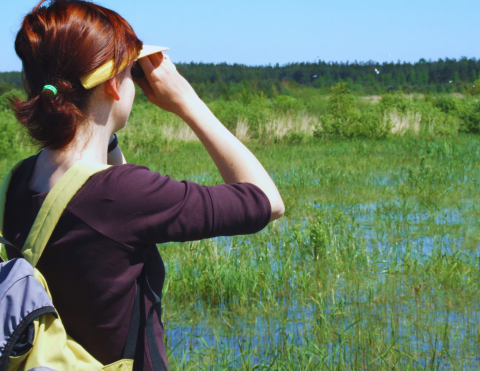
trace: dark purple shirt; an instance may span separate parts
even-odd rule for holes
[[[247,183],[210,186],[203,186],[187,181],[180,182],[150,171],[147,167],[126,164],[119,166],[114,166],[91,177],[73,198],[62,215],[38,263],[37,267],[47,280],[55,306],[69,335],[78,342],[99,361],[106,365],[122,358],[136,292],[136,281],[145,263],[149,281],[160,297],[165,277],[164,264],[155,244],[171,241],[189,241],[213,237],[255,233],[265,227],[270,219],[271,211],[269,200],[258,187]],[[48,192],[39,194],[27,186],[38,156],[32,156],[23,162],[12,178],[8,193],[5,212],[4,237],[19,248],[23,246],[36,216]],[[166,371],[167,365],[159,307],[153,321],[158,346]],[[145,346],[143,370],[152,370],[148,346]],[[145,312],[149,310],[153,301],[149,294],[145,294]]]

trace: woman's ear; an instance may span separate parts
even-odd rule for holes
[[[116,77],[113,77],[111,78],[105,82],[105,91],[109,94],[111,94],[116,101],[120,101],[120,97],[118,89],[118,82]]]

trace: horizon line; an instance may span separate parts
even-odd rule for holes
[[[228,65],[233,66],[237,65],[256,68],[263,67],[272,67],[279,68],[299,64],[317,64],[321,63],[330,64],[351,65],[364,65],[368,66],[377,65],[394,65],[411,64],[413,65],[422,63],[433,63],[441,61],[446,62],[446,61],[457,62],[464,60],[472,60],[476,63],[479,59],[475,57],[469,57],[463,56],[458,59],[445,57],[446,58],[439,58],[436,60],[421,58],[417,61],[413,62],[407,61],[401,61],[399,58],[396,62],[390,61],[378,62],[373,60],[363,61],[354,60],[354,61],[346,60],[348,61],[327,61],[319,59],[313,62],[290,62],[280,65],[278,62],[273,64],[272,63],[261,65],[251,65],[235,62],[231,63],[227,62],[205,62],[201,61],[197,62],[193,61],[187,62],[182,61],[178,62],[174,62],[174,64],[189,65],[187,64],[221,65]],[[21,73],[22,71],[9,70],[11,71],[0,71],[0,73],[14,73],[16,72]]]

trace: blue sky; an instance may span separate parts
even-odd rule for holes
[[[314,0],[204,0],[200,1],[184,0],[163,1],[155,0],[99,0],[95,2],[115,10],[130,22],[139,37],[146,44],[163,45],[171,47],[169,54],[175,62],[222,62],[255,65],[323,60],[328,61],[417,61],[421,58],[429,59],[471,57],[480,58],[480,0],[338,0],[334,1]],[[1,0],[0,11],[0,47],[2,51],[0,71],[21,70],[21,64],[13,49],[13,42],[23,16],[35,5],[37,1],[15,0]]]

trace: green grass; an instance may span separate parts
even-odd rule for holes
[[[480,260],[478,247],[480,239],[480,194],[479,190],[480,138],[474,135],[460,135],[452,138],[393,138],[378,141],[313,139],[299,143],[267,144],[255,141],[248,143],[278,185],[287,207],[286,215],[258,234],[183,243],[171,243],[158,246],[168,270],[163,299],[167,349],[171,370],[320,370],[419,370],[476,369],[480,366],[479,355],[480,336],[479,307]],[[144,165],[178,179],[188,179],[204,184],[221,183],[221,179],[208,155],[198,142],[163,141],[159,146],[138,145],[144,138],[131,136],[126,154],[127,161]],[[32,147],[24,146],[0,159],[0,173],[2,177],[16,161],[32,152]]]

